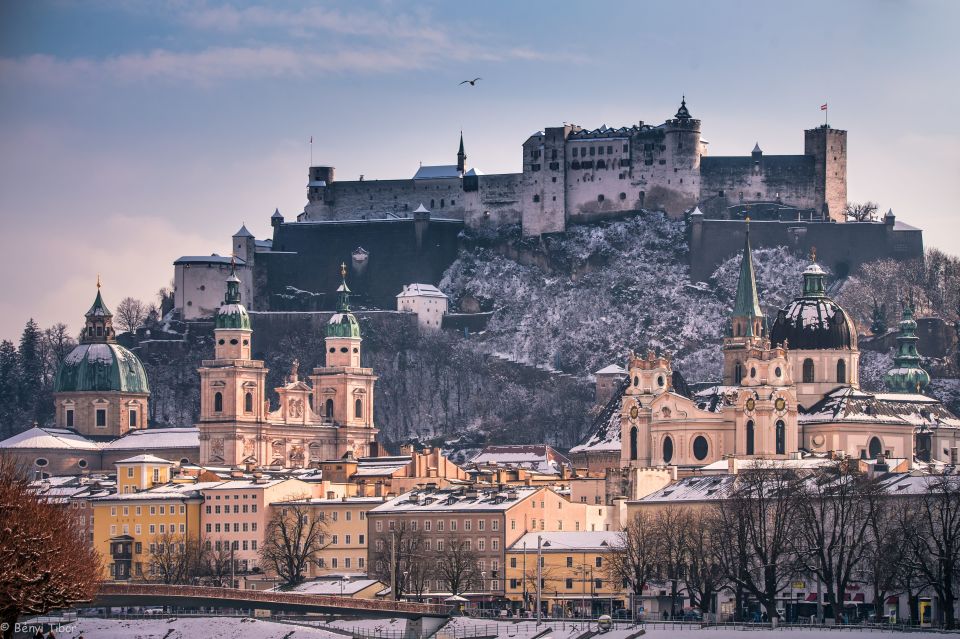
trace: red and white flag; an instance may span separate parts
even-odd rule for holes
[[[824,111],[827,110],[829,104],[825,103],[820,106],[820,110]]]

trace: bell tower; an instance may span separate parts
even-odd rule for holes
[[[370,445],[375,439],[373,400],[374,384],[377,378],[371,368],[364,368],[361,363],[361,332],[356,316],[351,312],[350,303],[351,292],[346,281],[346,264],[341,264],[342,282],[338,289],[339,300],[337,312],[333,314],[327,324],[325,343],[326,358],[325,365],[314,369],[311,378],[315,401],[314,409],[323,422],[338,428],[337,457],[349,451],[358,457],[373,453]]]
[[[724,365],[723,374],[723,384],[729,386],[740,384],[744,376],[744,361],[748,351],[761,346],[766,337],[765,318],[759,303],[750,239],[749,218],[747,218],[744,244],[737,285],[735,300],[729,324],[723,342]]]

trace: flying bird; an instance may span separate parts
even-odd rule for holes
[[[465,80],[458,84],[463,85],[469,83],[471,86],[475,86],[476,82],[482,79],[483,78],[478,77],[471,80]]]

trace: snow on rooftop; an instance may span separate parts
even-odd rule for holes
[[[478,491],[474,494],[461,489],[453,490],[437,490],[411,491],[403,494],[372,509],[371,513],[396,512],[419,512],[500,511],[507,510],[544,489],[537,487],[517,487],[498,492],[493,490]]]
[[[413,177],[414,180],[421,179],[432,179],[455,178],[459,178],[460,176],[457,165],[421,165]]]
[[[0,449],[18,448],[23,449],[70,449],[93,450],[99,449],[99,444],[86,438],[79,434],[69,430],[62,429],[34,427],[0,442]]]
[[[433,285],[420,283],[412,283],[404,286],[404,290],[396,296],[397,298],[416,297],[432,297],[445,299],[449,297]]]
[[[125,436],[103,445],[104,450],[176,448],[199,448],[199,430],[195,427],[159,428],[155,427],[139,430],[130,431]]]
[[[563,531],[559,532],[532,532],[524,534],[509,549],[515,551],[536,552],[539,538],[543,552],[572,550],[585,551],[610,549],[620,544],[620,533],[613,531]]]
[[[150,454],[143,454],[117,461],[116,464],[139,463],[151,463],[174,464],[170,461]]]
[[[626,374],[627,372],[624,368],[615,364],[611,364],[601,369],[596,371],[595,371],[594,375],[617,374]]]

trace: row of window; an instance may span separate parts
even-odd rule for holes
[[[361,569],[365,567],[365,557],[356,557],[356,567]],[[335,569],[339,568],[339,559],[336,557],[331,558],[329,567]],[[322,557],[317,560],[317,566],[322,569],[328,567],[325,558]],[[352,568],[352,560],[349,556],[343,559],[343,568]]]
[[[436,551],[444,551],[445,539],[437,539],[434,546],[433,540],[426,539],[422,541],[424,551],[431,552],[435,546]],[[476,539],[476,551],[486,551],[486,540],[482,538]],[[490,551],[498,551],[500,548],[500,542],[499,538],[492,538],[490,541]],[[385,541],[382,539],[377,539],[375,543],[375,550],[380,551],[385,551]],[[473,544],[471,539],[462,540],[463,547],[468,551],[473,550]],[[401,539],[401,550],[406,550],[406,541]],[[361,534],[361,544],[363,543]]]
[[[129,516],[130,512],[130,506],[124,506],[118,511],[118,506],[111,506],[111,516],[116,517],[119,511],[124,516]],[[150,506],[149,511],[150,515],[156,515],[159,509],[159,514],[163,515],[167,514],[167,507],[163,505],[158,506]],[[177,507],[172,504],[169,508],[169,514],[173,515],[177,514]],[[138,516],[142,514],[142,506],[134,506],[134,513]],[[179,505],[179,514],[185,514],[186,510],[185,505]]]
[[[169,527],[165,524],[149,524],[149,534],[153,535],[158,534],[157,531],[159,528],[159,534],[172,533],[177,533],[179,527],[179,533],[186,533],[186,525],[182,523],[180,524],[169,524]],[[118,527],[115,523],[110,525],[110,537],[118,535]],[[130,524],[123,524],[121,528],[121,534],[130,535]],[[134,524],[134,534],[138,535],[142,534],[142,524]]]
[[[472,531],[473,520],[461,520],[465,531]],[[499,520],[493,518],[490,522],[490,530],[495,531],[499,531]],[[436,520],[436,532],[443,532],[445,524],[444,520]],[[457,531],[458,525],[458,520],[452,519],[449,522],[449,531]],[[423,521],[423,530],[429,532],[432,530],[433,524],[430,520]],[[477,530],[481,531],[485,530],[486,520],[481,519],[477,521]],[[383,532],[383,521],[378,519],[375,523],[375,528],[377,532]],[[410,530],[415,531],[418,529],[418,520],[413,520],[409,522]],[[388,530],[396,530],[396,522],[391,519],[388,523]],[[515,529],[515,520],[510,520],[514,526],[510,529]],[[545,503],[541,501],[541,509]],[[534,507],[536,507],[536,502],[532,502]]]
[[[257,522],[247,523],[249,522],[234,522],[232,525],[232,532],[248,532],[248,528],[249,526],[249,531],[256,532],[258,528]],[[207,533],[216,532],[231,532],[231,523],[207,523],[205,526]]]
[[[234,504],[232,510],[234,514],[241,513],[239,512],[246,513],[250,512],[255,513],[257,512],[257,504],[252,504],[248,506],[247,504],[240,505],[238,504]],[[212,507],[210,505],[206,505],[206,514],[211,514],[211,508],[213,508],[213,514],[221,514],[221,505],[216,505]],[[228,514],[232,511],[230,505],[226,505],[222,507],[223,509],[223,514]]]
[[[330,545],[339,545],[340,538],[338,534],[331,535],[331,541]],[[344,534],[344,545],[350,545],[352,542],[352,534]],[[357,543],[361,546],[365,544],[365,535],[360,533],[357,537]],[[320,539],[319,543],[322,545],[326,545],[326,535],[320,535]],[[383,541],[379,540],[378,546],[381,551],[382,549]]]
[[[329,513],[331,521],[338,522],[339,515],[339,511],[332,511]],[[352,521],[352,511],[348,510],[344,512],[344,521]],[[318,520],[325,521],[327,514],[325,511],[320,511],[317,516]],[[366,511],[359,511],[359,520],[366,520]]]

